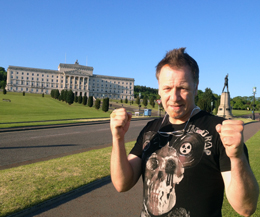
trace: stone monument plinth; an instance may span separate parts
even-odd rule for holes
[[[230,105],[230,96],[229,92],[222,92],[221,96],[220,103],[218,110],[217,116],[223,117],[227,119],[231,119],[233,117],[232,113],[232,109]]]

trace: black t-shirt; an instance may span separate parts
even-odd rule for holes
[[[192,117],[188,123],[178,125],[174,125],[169,122],[168,116],[163,120],[162,118],[151,121],[146,125],[139,135],[136,143],[130,153],[136,155],[142,159],[143,195],[143,209],[141,215],[142,217],[157,216],[180,217],[220,217],[224,190],[224,185],[221,172],[230,171],[230,160],[226,154],[225,149],[215,128],[217,124],[221,123],[224,119],[210,114],[203,111],[201,111]],[[185,133],[182,131],[185,127]]]

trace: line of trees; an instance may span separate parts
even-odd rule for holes
[[[51,97],[60,101],[63,101],[69,104],[70,105],[74,103],[77,103],[85,105],[83,106],[93,107],[94,104],[94,108],[99,109],[101,104],[101,100],[99,99],[95,99],[95,105],[93,96],[91,96],[87,97],[85,93],[83,97],[82,97],[81,92],[79,96],[75,95],[72,90],[62,90],[60,93],[58,89],[54,89],[52,90],[51,91]],[[109,109],[109,98],[104,98],[103,100],[102,107],[102,111],[107,112]]]
[[[0,89],[4,89],[6,85],[7,75],[7,71],[6,73],[5,68],[1,67],[0,68]]]

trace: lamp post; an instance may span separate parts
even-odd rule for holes
[[[253,100],[253,107],[252,116],[252,120],[255,120],[255,115],[254,111],[255,107],[255,97],[256,91],[256,87],[253,87],[253,95],[254,93]]]

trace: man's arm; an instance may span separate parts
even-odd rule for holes
[[[243,145],[244,145],[243,136],[243,121],[227,120],[222,123],[216,126],[216,130],[220,135],[221,140],[225,148],[227,156],[230,158],[231,164],[231,171],[226,172],[222,172],[222,176],[225,184],[225,189],[227,198],[229,202],[236,212],[244,216],[249,216],[253,214],[256,210],[259,192],[259,187],[245,155]]]
[[[126,112],[125,108],[121,108],[113,111],[111,115],[110,126],[112,134],[112,150],[110,167],[111,173],[111,179],[117,191],[120,192],[126,191],[130,189],[135,185],[139,178],[141,174],[141,159],[136,156],[131,154],[127,156],[125,148],[124,135],[128,130],[130,123],[132,115]]]

